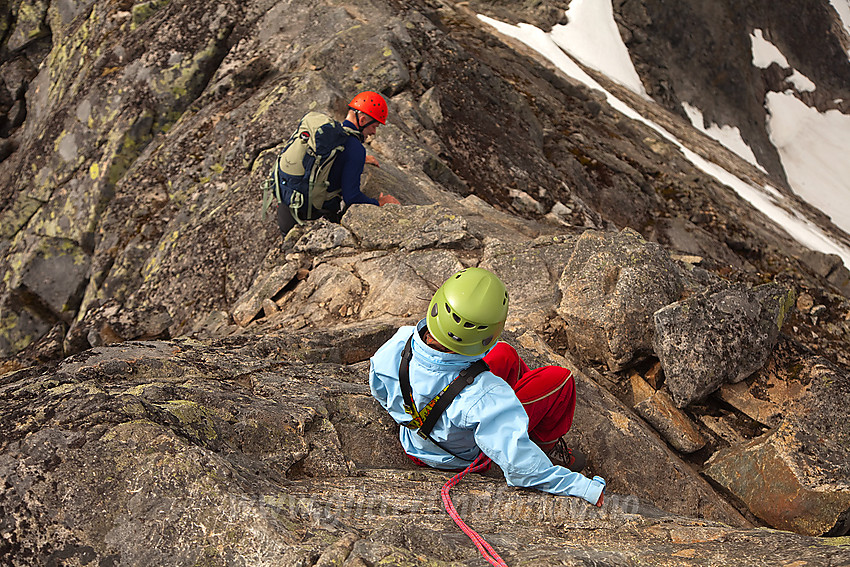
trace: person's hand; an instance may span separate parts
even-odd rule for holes
[[[600,476],[594,476],[592,480],[598,482],[602,484],[603,492],[601,493],[599,498],[595,505],[598,507],[602,507],[604,498],[604,490],[606,485],[606,481]]]
[[[381,167],[378,161],[374,156],[368,155],[365,158],[365,164],[373,165],[377,167]]]
[[[387,204],[396,204],[401,205],[400,201],[391,195],[385,194],[381,192],[378,198],[379,206],[383,206]]]

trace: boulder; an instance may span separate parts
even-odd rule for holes
[[[477,240],[469,234],[465,220],[455,212],[436,205],[425,206],[389,207],[377,207],[363,204],[352,206],[342,219],[342,225],[350,231],[364,249],[386,249],[397,248],[409,251],[435,247],[474,248],[480,246]]]
[[[45,20],[50,3],[44,0],[37,0],[33,1],[25,0],[17,4],[16,17],[12,32],[6,41],[9,49],[15,51],[24,49],[27,44],[41,37],[50,36],[50,30]]]
[[[19,352],[36,342],[48,332],[53,326],[52,322],[44,317],[44,313],[30,306],[24,304],[17,295],[7,294],[0,298],[0,357],[7,357]]]
[[[530,242],[505,242],[492,239],[487,241],[479,266],[492,271],[500,277],[509,291],[510,307],[507,323],[508,327],[516,325],[531,329],[542,330],[551,319],[560,301],[560,293],[557,285],[559,277],[572,255],[576,237],[565,236],[542,236]]]
[[[806,250],[805,252],[797,254],[797,258],[818,275],[823,277],[845,297],[850,297],[850,270],[844,265],[840,256],[811,250]]]
[[[615,235],[589,231],[583,233],[576,242],[575,249],[561,277],[559,284],[562,294],[558,312],[566,323],[566,333],[571,349],[587,360],[605,362],[611,370],[620,370],[638,357],[651,352],[653,335],[652,315],[657,310],[679,299],[683,286],[676,267],[665,250],[657,244],[648,242],[632,229],[625,229]]]
[[[847,481],[849,472],[846,448],[823,440],[812,440],[791,421],[785,421],[776,431],[748,443],[719,452],[707,464],[706,473],[713,481],[726,488],[745,503],[750,511],[772,527],[809,535],[844,535],[850,528],[847,517],[850,512],[850,485]]]
[[[655,431],[619,400],[586,375],[581,365],[570,357],[556,354],[535,333],[529,332],[519,336],[516,341],[511,341],[531,369],[552,363],[572,370],[576,386],[576,409],[572,427],[564,438],[569,446],[577,448],[589,458],[586,474],[599,474],[605,478],[611,491],[618,494],[628,494],[650,502],[669,513],[721,522],[728,525],[743,527],[752,525],[736,509],[727,502],[687,463],[680,458]]]
[[[273,298],[295,278],[298,267],[296,263],[288,262],[283,265],[279,266],[256,282],[254,286],[238,299],[232,313],[234,321],[241,326],[245,326],[249,323],[263,310],[265,301]]]
[[[158,304],[135,310],[125,310],[114,298],[91,305],[82,317],[74,321],[64,339],[63,347],[66,355],[74,354],[92,347],[133,340],[145,340],[169,338],[169,327],[172,323],[172,319],[166,308]]]
[[[10,291],[0,299],[0,357],[13,355],[39,339],[59,321],[69,325],[76,315],[82,299],[91,257],[77,242],[68,239],[45,237],[33,241],[32,245],[25,252],[18,255],[15,261],[15,270],[7,274]]]
[[[703,400],[726,382],[738,382],[749,376],[764,364],[777,340],[786,316],[794,304],[794,292],[776,284],[765,284],[749,290],[744,284],[734,284],[720,290],[710,289],[698,295],[660,309],[654,315],[655,326],[654,347],[664,369],[666,380],[665,384],[677,406],[681,408],[691,403]]]
[[[831,272],[827,279],[845,297],[850,298],[850,269],[842,265]]]
[[[633,410],[653,427],[673,448],[682,453],[694,453],[705,446],[706,441],[695,425],[685,413],[675,406],[669,394],[663,390],[656,391],[638,373],[633,373],[630,378],[634,402]]]
[[[410,253],[398,252],[371,256],[367,254],[355,258],[356,262],[349,263],[350,270],[358,272],[370,294],[364,299],[360,315],[364,319],[389,316],[399,318],[412,317],[417,320],[425,316],[431,297],[444,281],[464,267],[453,251],[437,249],[438,250],[422,250]]]
[[[12,284],[18,293],[30,297],[41,306],[48,309],[55,317],[70,321],[74,316],[82,298],[82,292],[91,259],[90,255],[75,241],[63,238],[54,238],[46,237],[37,241],[24,260],[23,265],[16,280]]]
[[[830,534],[840,536],[850,532],[850,419],[850,376],[823,360],[802,358],[798,362],[798,378],[807,384],[804,393],[793,402],[785,401],[781,420],[770,432],[743,445],[731,447],[715,454],[707,464],[706,474],[745,503],[754,514],[773,527],[811,535]]]
[[[294,249],[297,253],[319,254],[341,248],[356,248],[357,244],[353,234],[340,224],[333,223],[323,218],[310,223],[309,229],[300,236],[295,244]]]
[[[363,282],[345,266],[341,266],[332,261],[317,264],[313,267],[303,285],[299,286],[290,300],[291,304],[286,306],[292,315],[304,317],[308,324],[315,325],[324,322],[359,314],[362,307],[362,298],[364,294]]]
[[[843,265],[841,257],[835,254],[829,254],[817,251],[809,251],[800,255],[798,259],[812,269],[816,273],[821,276],[826,277]]]

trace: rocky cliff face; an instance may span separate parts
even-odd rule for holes
[[[836,107],[847,114],[850,79],[850,61],[847,56],[847,39],[831,3],[814,0],[778,4],[762,0],[740,2],[684,3],[649,1],[619,1],[619,23],[626,32],[624,36],[649,93],[668,108],[681,114],[682,103],[694,104],[703,109],[706,120],[712,123],[737,125],[759,161],[777,179],[784,179],[784,173],[775,150],[768,137],[764,104],[765,94],[770,91],[781,92],[793,87],[786,80],[791,73],[775,64],[764,70],[753,67],[751,35],[757,28],[784,53],[789,53],[791,66],[823,85],[823,89],[797,94],[809,104],[823,111]]]
[[[609,479],[610,502],[602,511],[565,499],[507,489],[496,472],[456,489],[463,513],[514,564],[744,564],[773,565],[777,556],[826,565],[849,561],[850,499],[847,415],[850,272],[836,258],[805,250],[724,186],[692,166],[674,147],[479,21],[474,11],[551,25],[563,12],[534,3],[350,2],[0,2],[2,49],[0,188],[0,354],[0,469],[0,555],[13,564],[278,563],[288,565],[461,564],[476,556],[433,500],[446,475],[410,465],[396,444],[394,427],[367,393],[365,360],[397,327],[420,318],[434,289],[452,272],[470,264],[489,268],[506,280],[512,299],[508,338],[532,365],[563,364],[577,375],[580,403],[569,442],[587,453],[592,471]],[[351,94],[368,87],[387,95],[392,116],[369,146],[382,166],[366,168],[364,190],[396,194],[403,207],[352,206],[339,225],[320,220],[281,238],[272,218],[262,218],[259,188],[295,121],[310,107],[341,115]],[[650,2],[614,4],[648,84],[672,84],[678,94],[648,88],[664,105],[687,99],[686,85],[713,81],[670,66],[648,73],[676,14]],[[765,174],[734,157],[658,104],[634,101],[645,113],[739,175],[765,180]],[[717,97],[717,115],[757,110]],[[760,524],[798,533],[752,530]],[[773,13],[754,5],[752,19]],[[838,74],[835,93],[848,87]]]

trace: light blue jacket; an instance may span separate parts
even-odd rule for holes
[[[554,494],[576,496],[595,504],[603,491],[604,481],[591,479],[562,467],[553,465],[546,455],[528,436],[528,416],[509,384],[491,372],[484,372],[461,391],[437,422],[431,434],[436,441],[466,461],[454,457],[407,427],[400,427],[401,444],[407,453],[436,468],[445,469],[465,468],[482,451],[500,466],[509,485],[534,488]],[[482,356],[474,357],[438,351],[428,346],[418,334],[425,325],[424,318],[416,327],[406,326],[399,329],[392,339],[380,347],[371,359],[370,386],[373,395],[399,424],[410,422],[410,416],[405,412],[398,374],[402,351],[407,340],[413,334],[410,379],[416,406],[420,410],[464,369]]]

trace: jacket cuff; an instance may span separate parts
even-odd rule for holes
[[[588,485],[582,498],[588,502],[594,505],[597,503],[606,485],[595,480],[589,480]]]

